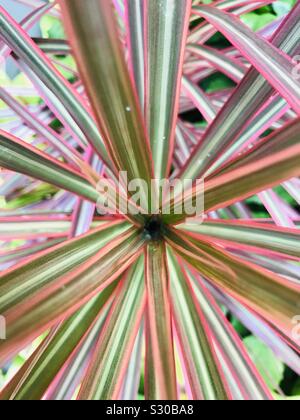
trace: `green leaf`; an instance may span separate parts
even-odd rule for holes
[[[252,336],[244,339],[244,343],[248,350],[252,359],[263,377],[271,390],[277,390],[284,376],[284,372],[285,368],[283,363],[277,359],[272,350],[256,337]]]
[[[74,352],[72,353],[71,358],[68,359],[66,368],[60,378],[51,389],[48,395],[48,400],[62,401],[67,400],[73,397],[72,392],[75,392],[74,386],[78,381],[78,373],[80,373],[80,381],[86,370],[86,363],[92,352],[102,330],[112,303],[113,297],[112,297],[101,311],[96,321],[87,333],[82,342]]]
[[[290,12],[291,8],[295,5],[297,0],[278,0],[280,1],[275,1],[273,4],[273,8],[276,14],[280,17],[285,15]]]
[[[300,396],[300,379],[299,377],[296,381],[292,390],[292,395],[295,396]]]
[[[262,28],[263,28],[268,24],[275,20],[275,18],[274,14],[270,13],[266,13],[259,15],[253,12],[249,13],[242,16],[241,19],[244,23],[254,31],[256,32]]]

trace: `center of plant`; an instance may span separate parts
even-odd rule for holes
[[[161,240],[163,235],[162,232],[163,224],[161,218],[157,216],[152,216],[146,223],[144,228],[144,232],[147,239],[155,241]]]

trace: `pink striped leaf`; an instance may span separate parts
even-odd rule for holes
[[[201,235],[205,235],[219,239],[221,243],[227,243],[233,247],[239,247],[239,244],[261,248],[278,253],[300,258],[300,250],[299,248],[300,234],[299,230],[270,226],[252,222],[228,221],[218,221],[208,220],[201,224],[195,224],[193,223],[181,225],[178,228],[188,231],[196,233]]]
[[[7,44],[11,49],[40,79],[60,100],[77,123],[79,127],[83,130],[102,158],[107,161],[107,153],[100,135],[93,118],[89,110],[76,91],[69,82],[64,79],[55,68],[47,57],[35,44],[19,24],[12,19],[3,8],[0,8],[0,36]]]
[[[144,108],[145,90],[145,76],[144,53],[144,0],[125,0],[125,13],[126,17],[125,21],[127,28],[126,32],[128,45],[130,66],[133,77],[135,82],[135,86],[139,97],[142,108]]]
[[[213,297],[203,283],[195,279],[188,273],[189,278],[193,285],[196,297],[201,307],[218,345],[228,366],[231,377],[231,383],[234,383],[234,388],[235,400],[273,400],[271,393],[264,382],[249,356],[240,338],[217,304]]]
[[[145,180],[150,187],[152,173],[152,163],[150,158],[150,146],[146,134],[138,99],[131,81],[119,40],[112,4],[104,0],[92,0],[87,3],[77,0],[60,0],[66,28],[70,38],[82,78],[85,84],[102,135],[107,149],[116,171],[127,171],[128,181],[139,179]],[[144,200],[142,207],[149,209],[147,198],[143,196]],[[97,42],[90,42],[93,38]]]
[[[186,193],[185,199],[193,203],[198,193],[204,200],[204,207],[206,211],[210,211],[228,206],[251,196],[259,192],[272,187],[278,185],[284,181],[300,175],[300,168],[299,164],[300,152],[300,121],[296,120],[286,127],[271,134],[268,138],[263,140],[252,153],[248,151],[245,155],[238,159],[221,170],[219,174],[208,179],[205,183],[204,197],[202,191],[200,192],[195,188]],[[178,196],[171,204],[171,214],[163,215],[165,222],[178,223],[187,216],[183,214],[174,214],[178,206],[182,204],[182,197]]]
[[[202,140],[183,169],[181,175],[183,179],[195,179],[204,175],[209,171],[213,163],[222,157],[223,153],[236,141],[255,114],[259,108],[263,106],[270,98],[274,94],[274,90],[259,72],[255,68],[251,68],[218,115],[212,124],[208,128]],[[290,55],[295,55],[299,50],[298,36],[300,25],[300,5],[298,2],[292,12],[282,23],[272,40],[273,45]]]
[[[147,307],[146,330],[146,353],[145,392],[146,398],[151,400],[164,399],[176,400],[177,396],[175,364],[172,325],[171,315],[169,274],[167,265],[165,244],[159,243],[150,243],[147,248],[145,273],[147,289]]]
[[[171,249],[168,249],[168,258],[171,282],[171,291],[173,314],[177,331],[181,345],[181,349],[185,362],[193,398],[197,400],[224,400],[231,399],[229,391],[226,388],[226,381],[224,377],[214,348],[212,336],[206,320],[193,292],[191,284],[184,271],[178,262]]]
[[[4,89],[0,87],[0,98],[12,109],[20,116],[25,123],[44,139],[57,150],[65,157],[67,161],[71,162],[77,166],[77,159],[81,159],[81,155],[70,145],[67,145],[63,138],[48,126],[41,122],[34,114],[29,111],[17,101]]]
[[[154,174],[156,179],[163,179],[170,171],[174,146],[175,131],[177,120],[182,73],[186,39],[189,27],[189,21],[191,10],[191,0],[182,1],[172,0],[146,0],[144,4],[145,22],[145,40],[146,74],[145,83],[146,87],[145,98],[145,112],[147,127],[149,131],[154,165]]]
[[[29,342],[63,317],[70,315],[97,293],[113,282],[142,251],[141,247],[142,241],[136,231],[123,226],[122,230],[107,231],[94,247],[89,248],[90,254],[85,255],[86,249],[77,254],[77,261],[73,261],[76,254],[72,255],[73,259],[67,259],[60,246],[60,259],[56,257],[56,252],[52,251],[50,262],[48,252],[36,259],[30,264],[24,264],[5,273],[1,278],[1,311],[7,319],[7,340],[1,343],[0,348],[1,360],[23,345]],[[60,268],[60,271],[56,272],[55,267]],[[77,266],[78,262],[81,258],[81,264]],[[54,261],[61,264],[55,266]],[[110,252],[115,249],[115,253]]]
[[[120,283],[116,291],[116,296],[100,335],[91,361],[80,391],[79,399],[84,400],[106,400],[115,399],[118,397],[126,371],[144,310],[146,301],[145,288],[143,274],[143,259],[140,259]]]
[[[25,361],[26,369],[22,368],[22,376],[18,376],[18,383],[14,377],[13,384],[8,384],[6,388],[0,393],[0,400],[40,400],[55,377],[63,367],[65,363],[87,333],[103,307],[108,301],[116,287],[116,283],[112,283],[112,285],[108,287],[100,294],[91,300],[71,317],[59,325],[50,336],[35,355],[33,359]]]
[[[291,342],[295,341],[292,334],[291,321],[297,314],[299,310],[300,300],[300,288],[298,284],[295,284],[267,270],[263,269],[252,263],[247,262],[238,257],[232,255],[216,245],[214,245],[205,237],[199,238],[185,232],[184,234],[172,230],[168,235],[170,245],[174,247],[175,251],[202,274],[216,284],[221,288],[244,304],[247,305],[277,328],[281,333],[289,338]],[[205,255],[210,255],[210,257],[216,259],[223,270],[208,260],[205,263]]]
[[[237,18],[227,13],[208,6],[197,6],[194,10],[209,21],[229,39],[232,43],[270,83],[289,103],[294,110],[300,115],[300,83],[293,77],[293,73],[295,65],[291,58],[281,52],[271,44],[258,35],[254,33]]]

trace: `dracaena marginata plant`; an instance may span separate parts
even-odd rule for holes
[[[300,204],[300,84],[293,59],[300,51],[300,2],[285,16],[255,33],[241,21],[241,15],[273,2],[244,0],[214,1],[208,6],[196,0],[61,0],[48,4],[26,0],[14,0],[33,5],[32,12],[18,23],[4,9],[0,8],[1,64],[12,58],[29,84],[24,90],[5,86],[0,88],[0,98],[7,105],[1,109],[0,154],[3,184],[0,191],[8,203],[19,203],[1,212],[0,225],[1,245],[0,313],[6,323],[6,340],[0,341],[0,361],[2,366],[39,337],[39,343],[20,369],[1,391],[0,399],[137,399],[140,378],[143,374],[145,399],[179,399],[184,395],[191,399],[222,400],[271,400],[273,396],[225,314],[226,310],[238,317],[253,334],[261,338],[292,369],[300,375],[299,342],[293,322],[300,313],[299,214],[287,196]],[[141,179],[147,187],[153,179],[205,179],[204,220],[191,220],[184,211],[177,211],[182,195],[170,195],[170,213],[134,212],[100,215],[94,210],[105,194],[95,187],[101,179],[114,180],[122,170],[130,180]],[[62,19],[70,43],[64,39],[32,39],[26,32],[46,14]],[[202,85],[208,78],[221,73],[230,81],[227,87],[210,91]],[[218,33],[228,40],[226,48],[218,49],[208,42]],[[264,210],[264,218],[257,219],[249,204],[251,199]],[[73,56],[77,67],[59,63],[59,56]],[[196,199],[197,190],[193,187],[187,192],[193,203]],[[29,95],[41,98],[34,105],[25,101]],[[199,119],[188,120],[186,116],[196,111]],[[124,201],[133,201],[125,191]]]

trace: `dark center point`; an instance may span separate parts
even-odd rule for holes
[[[162,222],[160,218],[156,216],[152,216],[146,223],[144,229],[145,234],[147,238],[147,239],[156,241],[161,239],[162,237],[162,226],[163,226]]]

